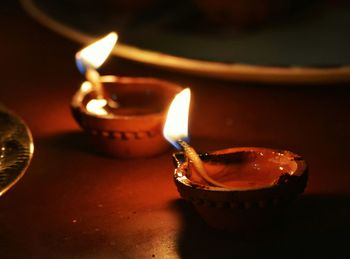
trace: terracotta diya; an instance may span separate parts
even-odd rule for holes
[[[188,111],[190,96],[189,88],[177,95],[170,107],[163,133],[167,140],[178,148],[182,147],[183,151],[173,155],[176,167],[174,175],[174,180],[181,197],[192,203],[199,214],[208,225],[218,229],[232,231],[247,231],[261,229],[273,225],[279,218],[284,207],[299,194],[303,192],[307,182],[307,164],[300,156],[288,151],[254,147],[241,147],[225,149],[198,155],[192,147],[184,141],[187,137]]]
[[[143,157],[150,157],[165,151],[169,146],[162,136],[162,130],[165,119],[165,113],[168,105],[174,97],[181,89],[179,85],[153,78],[122,77],[112,76],[102,76],[96,71],[105,61],[116,44],[118,37],[116,33],[112,32],[76,53],[76,61],[78,69],[85,75],[87,81],[82,84],[80,88],[73,97],[71,104],[71,109],[74,117],[78,123],[85,131],[89,133],[97,150],[114,157],[124,158]]]
[[[96,91],[87,82],[77,91],[72,100],[71,107],[74,117],[79,124],[90,136],[97,150],[114,157],[126,158],[139,157],[148,157],[156,155],[163,152],[169,148],[169,144],[164,138],[162,134],[162,130],[166,116],[166,111],[170,102],[177,93],[182,89],[179,85],[153,78],[139,78],[108,76],[104,76],[99,78],[102,86],[101,91],[105,101],[103,107],[97,105],[93,105],[92,101],[99,100]],[[109,106],[107,102],[111,103]]]
[[[200,155],[207,173],[214,180],[222,184],[222,186],[214,186],[201,178],[190,160],[186,160],[184,153],[175,153],[174,157],[177,167],[174,174],[175,183],[181,196],[192,203],[205,222],[214,228],[227,230],[244,231],[262,228],[272,225],[285,206],[303,192],[307,182],[307,169],[306,162],[299,156],[291,152],[265,148],[249,147],[240,147],[221,150]]]

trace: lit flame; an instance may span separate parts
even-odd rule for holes
[[[184,140],[188,138],[188,123],[189,109],[191,94],[190,89],[186,88],[176,95],[172,102],[168,111],[167,118],[163,131],[164,137],[177,148],[179,148],[177,141],[180,140]]]
[[[83,73],[89,68],[96,69],[100,67],[104,62],[107,58],[113,49],[117,41],[118,36],[115,32],[111,32],[106,36],[88,46],[76,53],[76,62],[79,70]]]
[[[103,99],[92,99],[87,103],[86,107],[87,111],[93,114],[98,115],[107,115],[108,113],[105,109],[104,107],[107,105],[107,100]]]

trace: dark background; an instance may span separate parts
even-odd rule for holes
[[[71,98],[82,80],[75,66],[74,55],[81,46],[63,38],[38,24],[25,14],[16,1],[1,2],[0,74],[1,78],[0,101],[23,118],[31,129],[35,144],[35,152],[31,165],[23,178],[8,192],[0,198],[0,257],[5,258],[231,258],[238,256],[263,257],[303,257],[338,256],[349,257],[348,242],[350,208],[349,135],[350,125],[349,96],[349,85],[302,86],[260,85],[204,79],[160,70],[117,58],[111,58],[100,73],[134,76],[154,76],[192,87],[193,97],[190,120],[191,143],[199,150],[212,150],[233,146],[262,146],[291,150],[301,155],[308,161],[310,168],[310,178],[305,194],[292,205],[283,219],[283,224],[266,232],[247,235],[233,233],[229,234],[218,232],[207,227],[200,219],[191,206],[180,199],[172,180],[173,165],[171,159],[171,151],[152,159],[118,160],[107,158],[96,154],[70,114],[69,106]]]

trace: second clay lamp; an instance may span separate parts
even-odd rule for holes
[[[79,68],[85,74],[87,81],[83,82],[81,86],[73,97],[71,104],[71,109],[74,117],[78,123],[90,136],[96,150],[112,157],[123,158],[150,157],[161,153],[168,149],[169,145],[162,135],[162,130],[166,116],[166,110],[174,96],[182,89],[179,85],[155,78],[127,77],[121,77],[112,75],[106,76],[100,76],[96,69],[104,62],[113,48],[117,37],[115,33],[112,33],[82,50],[77,53],[76,60]]]

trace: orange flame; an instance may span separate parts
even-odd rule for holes
[[[172,102],[168,111],[166,122],[163,130],[163,134],[166,139],[176,147],[178,146],[177,141],[186,139],[188,136],[188,128],[189,106],[190,104],[191,92],[189,88],[186,88],[176,95]]]
[[[76,59],[78,64],[84,66],[84,68],[89,67],[95,69],[99,68],[104,62],[110,54],[113,49],[115,44],[116,44],[118,37],[118,35],[114,32],[112,32],[108,34],[108,35],[97,41],[88,46],[76,53]]]

